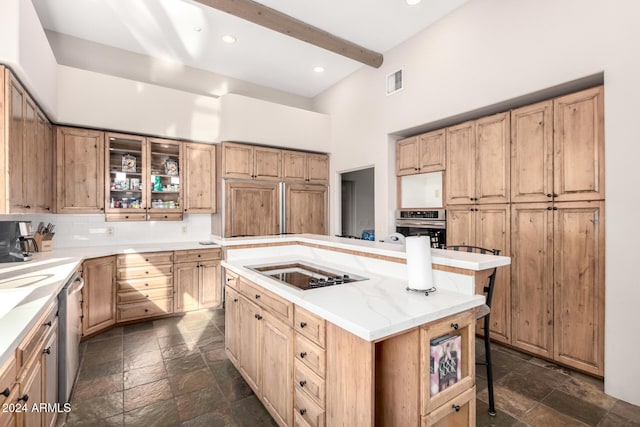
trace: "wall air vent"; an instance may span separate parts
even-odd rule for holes
[[[399,91],[403,89],[403,69],[400,69],[395,72],[388,75],[386,79],[386,95],[390,95]]]

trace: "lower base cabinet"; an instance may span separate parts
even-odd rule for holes
[[[225,283],[225,349],[229,358],[280,426],[300,426],[351,425],[475,426],[475,328],[476,310],[472,309],[413,329],[379,342],[366,341],[244,280],[227,272]],[[461,380],[432,396],[430,390],[430,341],[447,334],[461,336]]]

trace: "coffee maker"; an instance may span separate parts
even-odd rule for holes
[[[0,221],[0,263],[17,262],[21,262],[30,261],[32,257],[32,253],[38,251],[37,243],[33,237],[33,233],[30,221]]]

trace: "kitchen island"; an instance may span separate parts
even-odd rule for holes
[[[474,343],[476,311],[485,298],[475,292],[493,268],[509,264],[509,258],[433,250],[435,292],[427,294],[406,291],[407,281],[404,248],[399,246],[312,236],[285,237],[281,238],[226,239],[218,241],[227,250],[223,265],[226,269],[226,350],[229,357],[280,425],[432,425],[445,419],[460,425],[475,425],[475,364]],[[430,340],[445,335],[459,336],[461,347],[461,378],[454,384],[432,396],[430,390]],[[264,274],[264,266],[293,266],[313,265],[352,276],[363,276],[365,280],[308,290],[301,290],[275,279],[282,276]]]

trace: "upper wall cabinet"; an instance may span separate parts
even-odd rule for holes
[[[215,146],[204,144],[195,144],[189,143],[184,145],[183,150],[185,167],[184,182],[185,180],[184,205],[184,213],[215,213],[216,209],[215,200],[215,192],[216,188],[215,181],[216,177],[215,170]]]
[[[554,99],[554,197],[556,201],[571,201],[604,200],[604,190],[604,87],[597,87]]]
[[[447,129],[446,160],[447,205],[498,203],[508,203],[510,199],[510,168],[509,111],[451,127]]]
[[[283,150],[283,180],[287,182],[295,182],[319,184],[329,184],[329,159],[327,155],[302,152],[297,151]]]
[[[282,161],[282,157],[281,150],[265,147],[225,142],[222,145],[222,178],[230,178],[264,180],[280,181],[282,177],[281,169]]]
[[[56,138],[57,213],[104,213],[104,133],[99,131],[62,127],[57,127]]]
[[[445,170],[445,129],[435,131],[431,132],[398,141],[396,145],[396,166],[397,176],[409,175],[423,173]]]
[[[0,133],[0,147],[5,154],[0,162],[0,172],[3,182],[1,186],[0,213],[50,213],[54,211],[52,186],[53,176],[53,148],[52,129],[49,121],[26,91],[9,70],[0,67],[1,82],[0,89],[4,102],[0,101],[0,129],[4,127],[5,131]]]
[[[603,87],[598,87],[513,110],[511,117],[512,164],[511,189],[513,202],[582,201],[604,199],[604,146]]]

